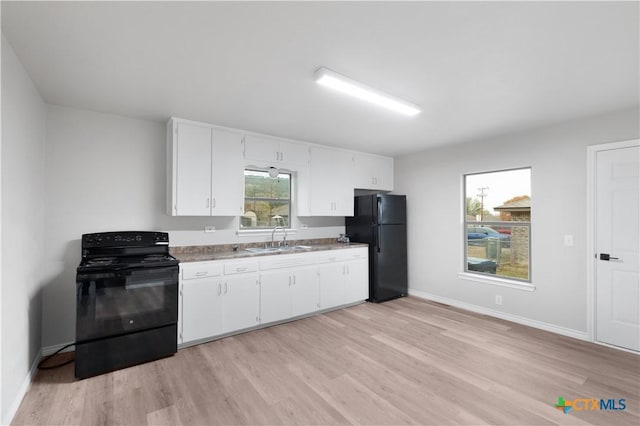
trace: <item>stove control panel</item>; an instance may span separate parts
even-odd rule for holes
[[[164,232],[142,231],[125,231],[121,232],[110,232],[86,234],[82,235],[82,249],[99,247],[103,248],[112,247],[148,247],[158,245],[169,245],[169,234]]]

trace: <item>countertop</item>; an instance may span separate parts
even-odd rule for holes
[[[181,262],[194,262],[218,260],[226,260],[255,257],[305,253],[318,251],[337,250],[362,247],[368,247],[368,245],[363,243],[338,243],[333,239],[324,239],[320,240],[306,240],[290,241],[289,246],[305,246],[310,248],[291,250],[287,250],[271,252],[254,253],[246,250],[247,248],[260,247],[264,247],[264,243],[236,244],[201,246],[191,246],[171,247],[169,252]],[[237,246],[237,251],[232,248]]]

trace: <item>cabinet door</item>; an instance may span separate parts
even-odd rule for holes
[[[280,157],[279,150],[279,141],[274,139],[250,135],[244,137],[244,154],[245,160],[251,160],[259,162],[252,165],[261,166],[263,162],[272,163],[278,162]]]
[[[352,303],[365,300],[369,298],[368,262],[368,259],[361,259],[350,261],[345,263],[345,303]]]
[[[260,274],[260,323],[266,323],[281,320],[291,317],[291,295],[290,288],[292,284],[292,278],[290,272],[277,271]]]
[[[231,277],[225,277],[222,293],[223,293],[223,333],[239,330],[257,325],[259,321],[259,282],[257,274],[247,274]]]
[[[289,142],[284,141],[280,141],[280,161],[285,165],[309,165],[309,148],[306,144]]]
[[[177,156],[175,160],[176,188],[175,215],[200,216],[209,216],[211,212],[211,157],[212,153],[211,138],[212,128],[184,123],[177,123],[177,129],[176,150]]]
[[[242,138],[240,134],[233,133],[214,129],[212,133],[213,145],[213,156],[211,173],[212,185],[212,189],[211,214],[215,216],[237,216],[241,215],[243,210],[244,178],[243,172],[244,166],[242,151]]]
[[[312,147],[310,151],[310,168],[309,183],[310,215],[319,216],[353,216],[353,198],[354,194],[350,179],[351,156],[341,151],[327,148]]]
[[[222,303],[222,284],[221,279],[198,279],[185,281],[182,285],[182,343],[193,341],[221,334],[223,331],[222,318],[223,320]]]
[[[320,307],[322,309],[326,309],[341,305],[345,303],[344,278],[344,264],[341,262],[337,263],[319,264]]]
[[[381,157],[359,153],[354,155],[353,160],[354,181],[355,187],[361,189],[384,190],[393,190],[393,158]]]
[[[319,298],[318,271],[316,267],[305,268],[297,269],[291,272],[292,277],[291,296],[292,316],[304,315],[318,310]]]

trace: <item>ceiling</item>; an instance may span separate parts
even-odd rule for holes
[[[175,116],[295,139],[389,155],[405,154],[447,144],[464,142],[638,106],[640,49],[638,2],[218,2],[2,2],[2,30],[47,103],[159,121]],[[422,106],[422,113],[414,117],[401,116],[355,100],[317,85],[313,80],[314,72],[320,65]]]

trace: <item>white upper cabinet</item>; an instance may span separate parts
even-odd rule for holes
[[[180,123],[175,123],[174,130],[175,134],[173,147],[174,157],[174,196],[173,215],[204,216],[210,216],[211,178],[211,161],[212,155],[211,128]]]
[[[353,216],[354,202],[354,187],[352,183],[352,163],[350,154],[344,151],[316,146],[312,146],[310,150],[310,166],[308,180],[306,186],[307,197],[301,199],[305,205],[299,205],[299,215],[304,216]]]
[[[173,216],[233,216],[241,214],[243,206],[243,173],[242,134],[218,129],[206,124],[171,118],[168,125],[168,161],[169,169],[168,178],[169,182],[168,213]]]
[[[355,153],[353,156],[353,176],[355,188],[362,189],[391,191],[393,188],[393,158],[379,156],[362,153]]]
[[[243,214],[244,194],[244,168],[252,166],[262,168],[271,166],[293,172],[296,204],[298,216],[353,216],[354,189],[389,191],[393,189],[393,158],[332,148],[301,142],[289,141],[271,137],[252,134],[237,130],[172,117],[168,124],[168,214],[172,216],[239,216]]]
[[[244,168],[242,156],[242,139],[241,134],[213,129],[212,134],[213,147],[212,172],[212,193],[211,216],[236,216],[242,214],[244,206]]]
[[[289,168],[296,170],[298,166],[308,166],[309,162],[309,149],[308,144],[291,142],[259,136],[251,135],[246,135],[244,139],[244,153],[245,163],[257,166],[272,165]]]

